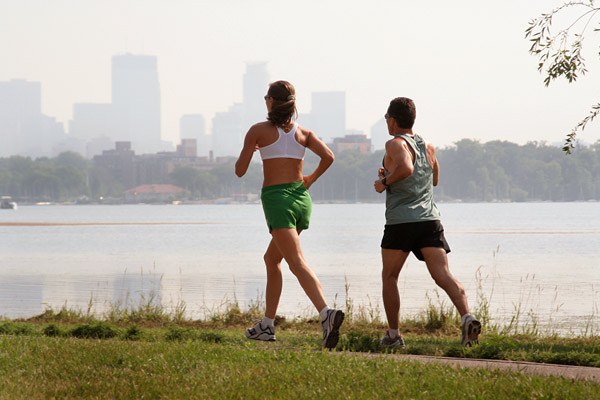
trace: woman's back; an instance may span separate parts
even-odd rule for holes
[[[254,125],[251,129],[256,131],[257,137],[256,141],[263,160],[263,175],[264,179],[263,186],[267,186],[298,181],[302,180],[302,174],[304,149],[307,145],[308,139],[308,132],[299,125],[292,123],[284,128],[279,128],[270,122],[267,121]]]

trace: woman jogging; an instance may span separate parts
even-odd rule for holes
[[[268,113],[267,121],[254,124],[246,134],[243,147],[235,166],[235,174],[241,178],[247,171],[255,150],[259,149],[263,164],[263,185],[261,193],[261,200],[266,220],[272,239],[264,255],[267,273],[265,317],[253,327],[246,330],[246,336],[250,339],[269,341],[275,341],[274,321],[283,285],[281,262],[283,258],[320,315],[323,334],[323,348],[335,348],[339,339],[339,329],[345,316],[341,310],[329,309],[326,304],[320,282],[305,260],[300,244],[299,233],[309,227],[312,204],[308,189],[329,167],[334,162],[334,156],[330,149],[312,132],[297,124],[294,120],[297,115],[294,87],[287,81],[277,81],[270,84],[265,100]],[[303,160],[306,147],[321,158],[318,165],[311,175],[303,175]]]

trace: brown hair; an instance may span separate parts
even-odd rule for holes
[[[388,115],[396,120],[399,128],[408,129],[412,129],[416,118],[416,107],[414,103],[410,98],[403,97],[399,97],[392,100],[388,108]]]
[[[267,119],[275,125],[282,127],[288,125],[293,119],[297,117],[297,112],[295,98],[295,87],[289,82],[280,80],[270,84],[267,95],[273,99],[272,108],[268,115]]]

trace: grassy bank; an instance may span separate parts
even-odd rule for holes
[[[275,398],[279,399],[350,398],[374,399],[401,396],[401,398],[471,399],[569,398],[576,399],[599,398],[600,386],[585,382],[573,382],[567,379],[534,377],[494,371],[470,369],[458,370],[450,367],[398,361],[390,358],[340,357],[321,351],[275,349],[267,343],[248,342],[241,339],[238,332],[219,332],[220,342],[197,340],[128,341],[117,339],[98,340],[28,336],[4,336],[0,338],[0,399],[91,398],[105,399],[110,398],[129,399],[152,398],[185,399],[246,399]]]
[[[161,398],[178,399],[201,398],[389,398],[393,396],[442,399],[471,398],[501,399],[538,398],[600,398],[600,385],[554,377],[533,377],[517,373],[472,369],[460,369],[439,365],[425,365],[392,357],[367,357],[367,353],[386,353],[377,343],[385,326],[367,310],[355,309],[350,302],[344,306],[348,314],[335,355],[320,348],[320,327],[317,318],[277,319],[277,342],[267,343],[245,340],[242,330],[260,316],[260,303],[243,311],[234,303],[198,322],[186,319],[183,305],[170,313],[148,301],[135,309],[114,308],[101,317],[66,309],[51,311],[27,320],[0,320],[0,399],[73,398]],[[399,353],[528,361],[600,367],[600,338],[592,335],[569,338],[528,334],[510,334],[497,327],[485,331],[480,346],[465,348],[460,346],[458,319],[449,307],[431,305],[419,316],[402,322],[402,331],[408,346]]]

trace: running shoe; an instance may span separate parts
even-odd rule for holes
[[[245,332],[247,338],[255,340],[266,341],[276,341],[276,339],[274,331],[274,327],[266,325],[262,325],[261,321],[258,321],[255,326],[251,328],[247,328]]]
[[[321,322],[323,333],[323,347],[330,349],[335,348],[339,340],[339,329],[344,319],[344,313],[340,310],[332,309],[327,311],[327,317]]]
[[[389,337],[389,332],[390,331],[386,330],[386,334],[384,336],[380,341],[381,346],[392,349],[403,348],[405,347],[405,343],[402,337],[399,335],[394,338]]]
[[[461,342],[463,346],[471,346],[474,344],[479,344],[478,336],[480,335],[481,331],[481,323],[472,316],[468,316],[465,320],[464,325],[463,323],[461,327],[462,335],[462,340]]]

